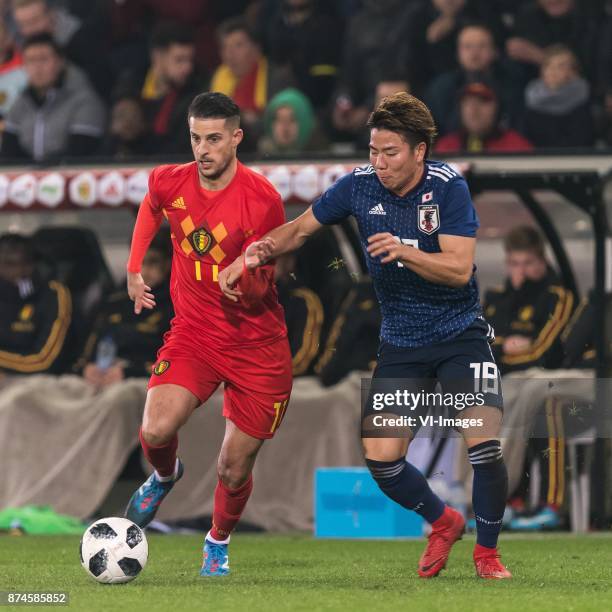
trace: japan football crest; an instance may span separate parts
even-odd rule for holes
[[[437,204],[425,205],[422,204],[418,206],[418,222],[419,230],[429,235],[433,234],[434,232],[438,230],[440,225],[439,208]]]

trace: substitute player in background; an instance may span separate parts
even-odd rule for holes
[[[482,419],[485,426],[462,429],[474,470],[473,503],[477,526],[477,542],[473,557],[478,576],[485,578],[511,578],[498,556],[497,545],[507,493],[507,474],[498,437],[501,420],[502,398],[497,369],[489,346],[492,330],[482,317],[474,268],[475,238],[478,220],[465,180],[446,164],[427,160],[436,131],[430,111],[420,100],[403,92],[384,98],[369,118],[371,166],[356,169],[336,182],[299,218],[273,230],[221,273],[220,286],[229,299],[240,300],[242,291],[238,283],[245,263],[248,270],[265,264],[272,258],[295,249],[324,224],[335,224],[350,215],[356,217],[368,266],[381,307],[383,317],[379,357],[372,384],[392,379],[426,379],[429,386],[438,381],[457,392],[474,393],[475,383],[487,379],[493,391],[485,393],[486,406],[473,406],[453,416]],[[428,545],[420,560],[418,572],[421,577],[434,577],[445,567],[452,545],[464,532],[464,518],[434,495],[423,475],[405,459],[409,443],[408,437],[371,437],[363,436],[367,466],[383,492],[403,507],[414,510],[432,525]]]
[[[273,283],[273,267],[268,265],[241,273],[238,283],[243,296],[236,302],[224,299],[217,280],[221,271],[243,253],[247,246],[284,221],[284,208],[280,195],[266,179],[243,166],[235,156],[243,135],[238,107],[229,97],[218,93],[198,94],[189,107],[188,120],[194,163],[156,167],[149,177],[149,190],[140,207],[134,231],[128,266],[128,293],[135,303],[135,313],[155,306],[155,298],[140,275],[141,261],[164,216],[169,221],[173,245],[171,295],[176,315],[153,368],[139,436],[144,454],[155,470],[148,480],[134,493],[126,509],[126,517],[143,527],[150,523],[163,499],[183,473],[183,465],[177,457],[178,432],[194,410],[208,399],[222,382],[225,388],[223,413],[226,418],[226,429],[218,460],[218,481],[214,496],[213,525],[205,539],[201,576],[223,575],[229,573],[228,546],[230,536],[244,509],[253,487],[251,471],[263,441],[274,436],[286,411],[292,383],[292,364],[283,313]]]

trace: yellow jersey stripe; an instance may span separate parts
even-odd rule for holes
[[[502,363],[510,365],[520,364],[535,360],[539,358],[547,351],[566,325],[570,317],[573,306],[573,294],[561,287],[554,286],[550,289],[558,295],[558,300],[552,315],[537,337],[529,351],[521,354],[502,357]]]
[[[71,298],[67,288],[59,282],[51,281],[48,286],[56,292],[58,300],[58,315],[52,325],[48,338],[39,352],[26,356],[6,351],[0,351],[0,366],[24,373],[40,372],[48,369],[59,354],[63,346],[71,320],[72,310]]]
[[[306,322],[302,339],[302,345],[293,358],[292,363],[293,374],[298,375],[303,374],[307,369],[319,350],[320,335],[323,322],[323,308],[320,299],[311,289],[301,288],[293,291],[293,295],[304,299],[307,310],[307,315]]]

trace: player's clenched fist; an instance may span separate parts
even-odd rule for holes
[[[381,259],[381,263],[387,263],[401,260],[407,247],[396,238],[389,233],[377,233],[368,238],[369,246],[366,248],[371,257],[385,256]]]
[[[274,240],[267,238],[263,240],[255,242],[248,246],[243,256],[239,257],[229,266],[220,272],[218,279],[219,285],[222,292],[228,299],[237,302],[243,293],[236,287],[246,269],[251,271],[267,263],[271,257],[275,246]]]
[[[275,246],[274,240],[268,237],[260,241],[255,242],[248,246],[245,252],[245,265],[247,269],[253,269],[267,263],[272,256]]]
[[[156,304],[154,296],[151,292],[151,287],[145,284],[141,274],[128,272],[127,279],[127,284],[128,294],[131,300],[134,301],[134,311],[136,314],[140,314],[143,308],[152,309],[154,308]]]
[[[237,258],[234,262],[220,272],[218,276],[218,281],[220,289],[225,296],[232,301],[237,302],[242,293],[236,286],[242,275],[244,265],[243,258],[242,256]]]

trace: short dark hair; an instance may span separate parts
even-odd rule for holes
[[[405,92],[400,92],[384,98],[370,115],[367,124],[369,128],[385,129],[399,134],[414,148],[421,142],[426,143],[426,157],[432,146],[437,132],[433,118],[429,109],[421,100]]]
[[[25,255],[28,262],[34,262],[36,258],[36,254],[33,241],[30,237],[23,234],[12,232],[8,232],[0,235],[0,251],[7,250],[22,250]]]
[[[533,252],[538,256],[543,259],[545,258],[545,245],[541,233],[535,228],[531,226],[523,225],[512,228],[504,238],[504,248],[506,252],[525,251],[529,251]]]
[[[561,55],[568,55],[571,59],[573,69],[579,74],[581,71],[581,67],[578,59],[574,51],[569,46],[562,44],[554,44],[545,48],[544,51],[543,58],[541,66],[545,68],[552,58]]]
[[[220,39],[234,32],[241,31],[245,33],[254,44],[259,44],[258,37],[245,18],[241,16],[238,16],[227,19],[220,24],[217,29],[217,37]]]
[[[479,29],[485,31],[490,36],[494,46],[498,48],[498,42],[496,38],[496,33],[490,25],[484,21],[474,20],[469,21],[464,21],[460,26],[457,32],[458,37],[464,30],[469,29]]]
[[[64,53],[62,47],[58,44],[50,33],[42,32],[26,38],[21,45],[21,49],[22,53],[32,46],[45,45],[53,49],[54,52],[60,57],[64,57]]]
[[[167,49],[173,45],[193,45],[195,41],[194,33],[191,28],[182,24],[174,22],[159,22],[153,29],[151,34],[150,43],[151,49],[158,49],[162,50]]]
[[[187,118],[207,119],[212,118],[219,118],[235,120],[238,127],[240,123],[240,108],[231,98],[224,94],[217,92],[206,92],[198,95],[193,99],[188,109]]]

